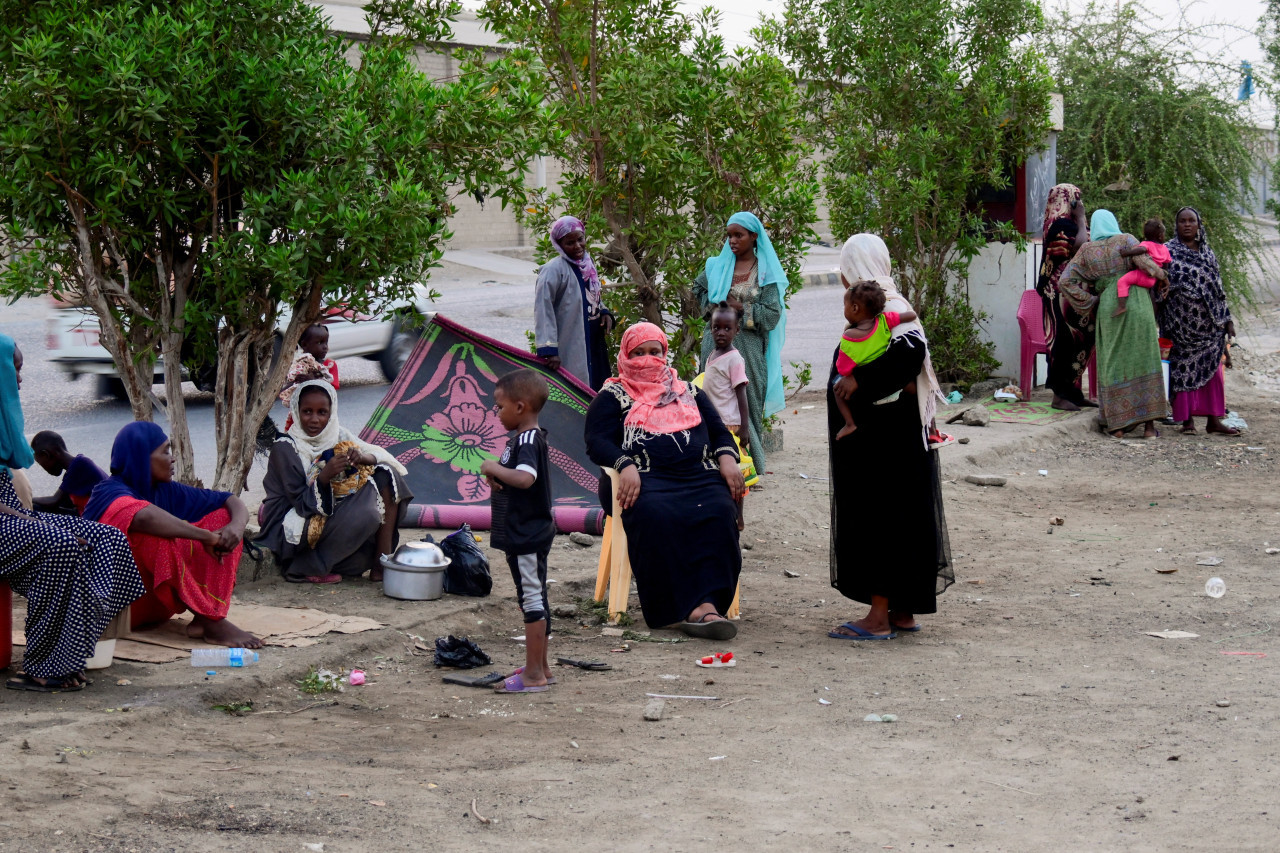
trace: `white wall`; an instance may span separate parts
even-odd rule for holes
[[[982,325],[983,336],[994,344],[995,357],[1002,363],[996,374],[1018,380],[1021,346],[1021,337],[1016,314],[1023,292],[1034,285],[1037,260],[1039,256],[1039,240],[1027,243],[1028,252],[1018,252],[1014,244],[991,243],[987,245],[973,261],[969,271],[967,290],[974,311],[984,311],[988,316]]]

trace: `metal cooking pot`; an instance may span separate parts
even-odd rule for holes
[[[444,589],[444,573],[451,561],[434,542],[405,542],[391,555],[382,555],[379,560],[384,572],[383,576],[384,594],[390,597],[405,600],[434,600],[442,597]]]

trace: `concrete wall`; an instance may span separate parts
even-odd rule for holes
[[[1023,292],[1033,286],[1040,256],[1040,244],[1038,240],[1028,244],[1026,252],[1018,252],[1014,244],[992,243],[985,247],[971,264],[966,292],[975,311],[983,311],[989,316],[982,324],[983,336],[994,344],[995,357],[1002,363],[996,374],[1018,379],[1021,347],[1021,337],[1016,314]]]

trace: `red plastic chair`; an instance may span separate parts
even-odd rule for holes
[[[1047,357],[1048,349],[1044,329],[1044,300],[1036,290],[1026,290],[1022,295],[1017,311],[1017,317],[1021,334],[1020,375],[1020,385],[1024,399],[1029,399],[1034,384],[1035,372],[1035,355],[1044,353]],[[1096,350],[1091,352],[1087,367],[1089,378],[1089,388],[1090,398],[1096,400],[1097,394]]]

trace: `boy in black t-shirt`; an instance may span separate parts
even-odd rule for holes
[[[521,369],[500,377],[495,388],[496,407],[503,427],[513,433],[499,461],[485,460],[479,472],[487,478],[492,491],[492,544],[506,553],[526,625],[526,663],[495,689],[501,693],[529,693],[546,691],[551,680],[547,649],[550,618],[547,594],[547,559],[556,530],[552,516],[551,473],[547,443],[537,417],[549,395],[546,379],[533,370]]]

